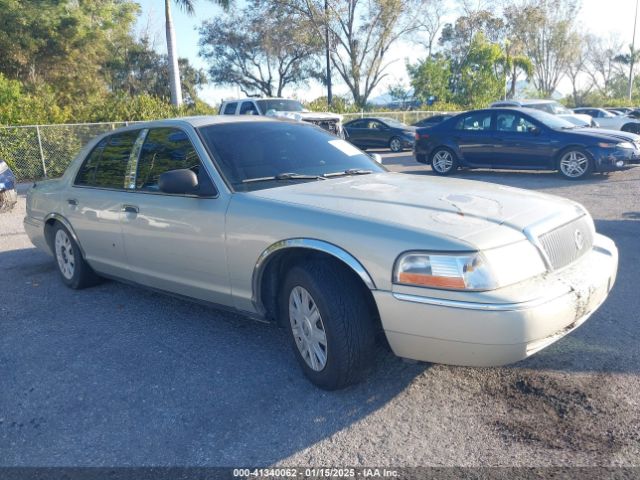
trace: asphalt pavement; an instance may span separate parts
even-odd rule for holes
[[[62,286],[52,258],[34,249],[22,229],[24,193],[14,211],[0,215],[0,466],[266,466],[270,465],[371,466],[640,466],[640,297],[637,286],[640,269],[640,168],[578,182],[565,181],[555,173],[463,171],[456,176],[558,194],[582,202],[594,216],[598,231],[614,239],[621,253],[618,280],[606,303],[579,330],[525,361],[503,368],[465,368],[403,361],[382,348],[364,383],[336,392],[320,391],[303,378],[283,329],[112,281],[87,290],[74,291]],[[429,168],[415,163],[409,154],[384,153],[384,164],[393,170],[415,175],[432,175]]]

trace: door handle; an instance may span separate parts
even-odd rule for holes
[[[139,212],[139,208],[137,206],[131,205],[123,205],[121,210],[126,213],[133,213],[137,214]]]
[[[69,205],[73,206],[77,206],[78,205],[78,201],[75,199],[68,199],[67,201]]]

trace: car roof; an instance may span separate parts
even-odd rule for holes
[[[262,116],[244,115],[218,115],[214,116],[210,115],[204,116],[190,116],[148,121],[142,121],[130,122],[127,126],[108,132],[103,136],[108,136],[115,132],[138,129],[147,128],[176,127],[184,127],[189,125],[195,128],[211,125],[220,124],[240,123],[251,122],[281,122],[287,120]]]
[[[281,97],[245,97],[241,98],[224,100],[222,103],[228,103],[244,101],[251,100],[255,101],[262,100],[289,100],[298,101],[298,100]]]

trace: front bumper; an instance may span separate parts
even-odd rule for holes
[[[634,165],[640,163],[640,150],[624,149],[614,148],[616,149],[597,149],[594,155],[596,162],[596,171],[611,171],[622,170]]]
[[[549,273],[530,281],[536,285],[508,287],[509,292],[518,292],[519,298],[505,296],[503,302],[490,303],[474,301],[472,293],[465,301],[428,297],[398,292],[374,291],[383,327],[390,345],[396,355],[417,360],[456,365],[477,366],[496,366],[516,362],[533,354],[558,340],[582,324],[604,302],[615,281],[617,271],[618,253],[614,243],[606,237],[597,234],[593,249],[573,264],[558,271]],[[535,298],[526,297],[527,292],[535,292]]]

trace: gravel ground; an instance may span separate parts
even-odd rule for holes
[[[636,275],[640,268],[640,173],[637,169],[570,183],[551,173],[464,171],[458,176],[554,193],[582,202],[593,213],[599,231],[615,240],[621,253],[618,281],[606,303],[582,328],[526,361],[504,368],[466,368],[404,362],[382,349],[365,382],[342,391],[329,393],[317,390],[303,378],[282,331],[271,326],[111,281],[84,291],[67,290],[59,280],[52,258],[34,249],[23,232],[24,195],[13,212],[0,215],[0,466],[245,466],[250,465],[393,466],[640,466],[640,393],[639,298]],[[429,168],[417,164],[406,154],[385,154],[384,163],[393,170],[430,176]]]

